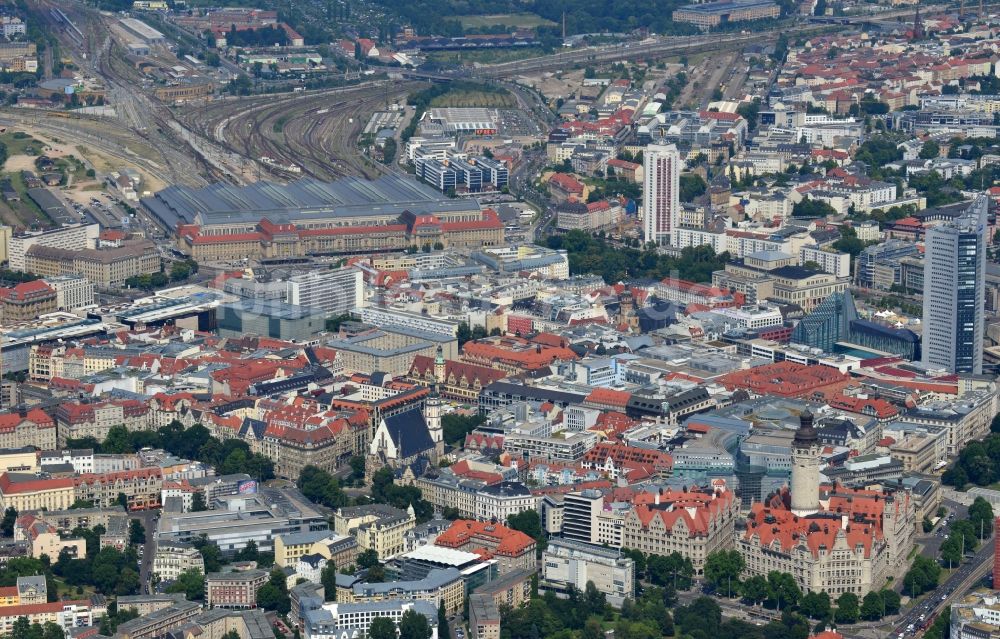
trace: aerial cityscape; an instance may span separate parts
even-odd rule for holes
[[[1000,3],[983,0],[549,0],[0,0],[0,639],[1000,639]]]

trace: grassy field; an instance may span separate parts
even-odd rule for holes
[[[8,156],[17,155],[40,155],[45,144],[33,138],[29,135],[23,132],[8,132],[0,135],[0,140],[7,148]]]
[[[516,100],[509,92],[464,91],[450,91],[446,94],[435,98],[431,102],[431,106],[438,107],[471,107],[494,108],[516,108]]]
[[[536,14],[527,12],[503,14],[484,15],[456,16],[464,28],[480,28],[501,25],[514,27],[531,28],[542,26],[551,26],[557,24]]]

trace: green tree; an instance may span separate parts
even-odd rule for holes
[[[875,621],[881,619],[883,614],[884,603],[881,592],[871,591],[865,595],[862,601],[860,609],[860,619],[867,621]]]
[[[438,612],[438,639],[451,639],[450,629],[448,623],[447,613],[444,604],[443,598],[439,603]]]
[[[15,523],[18,517],[18,511],[12,506],[8,506],[4,512],[3,518],[0,522],[0,535],[7,537],[12,537]]]
[[[124,425],[117,425],[110,428],[101,447],[101,452],[109,454],[121,454],[134,453],[135,451],[132,447],[130,440],[129,432]]]
[[[835,619],[838,624],[849,624],[856,623],[860,614],[858,597],[854,593],[844,592],[837,600],[837,608],[835,614]]]
[[[794,607],[798,602],[801,596],[801,592],[798,587],[794,579],[790,574],[777,571],[770,571],[767,577],[769,595],[768,599],[775,602],[780,610],[790,606]]]
[[[935,560],[921,555],[916,555],[910,568],[903,579],[903,594],[911,596],[917,596],[937,587],[938,579],[942,568]]]
[[[283,614],[287,614],[290,610],[290,599],[287,591],[286,580],[283,571],[276,568],[271,573],[268,582],[262,586],[258,592],[257,599],[258,605],[267,610],[271,610]]]
[[[543,533],[541,525],[541,519],[539,513],[533,509],[529,509],[509,517],[507,523],[508,527],[521,532],[537,540],[543,537]]]
[[[192,569],[181,573],[175,581],[166,588],[166,593],[183,593],[187,599],[193,601],[203,599],[205,582],[204,576],[200,570]]]
[[[432,632],[428,619],[424,615],[413,610],[407,610],[403,615],[399,624],[399,639],[430,639]]]
[[[146,531],[141,522],[137,519],[131,519],[129,522],[129,543],[132,545],[141,545],[145,543],[146,539]]]
[[[201,512],[207,510],[204,494],[200,491],[195,491],[192,496],[192,501],[191,512]]]
[[[741,584],[741,593],[744,599],[750,604],[757,605],[766,600],[769,594],[768,583],[764,577],[759,575],[755,575],[750,577]]]
[[[387,617],[376,617],[370,625],[368,630],[367,639],[397,639],[395,624]]]
[[[357,556],[356,563],[359,568],[364,569],[371,568],[380,564],[377,551],[373,549],[366,549]]]
[[[992,507],[990,503],[981,497],[976,497],[968,510],[968,518],[976,535],[980,539],[986,539],[992,535],[994,516]]]
[[[223,564],[223,561],[220,550],[216,544],[208,539],[206,534],[202,534],[199,538],[195,539],[192,543],[199,551],[203,558],[206,573],[218,572]]]
[[[813,619],[821,620],[829,618],[831,610],[831,602],[829,594],[825,591],[817,592],[810,591],[803,595],[799,605],[799,611],[804,614]]]
[[[825,202],[817,200],[813,200],[807,197],[802,197],[804,198],[793,206],[792,213],[793,217],[823,218],[837,215],[836,211],[832,206]]]
[[[336,564],[332,561],[328,561],[321,571],[321,583],[324,588],[325,601],[336,601],[336,574],[337,576]]]
[[[885,615],[894,615],[899,613],[901,602],[900,594],[894,590],[890,589],[883,589],[880,593],[884,605]]]
[[[745,562],[741,554],[735,550],[725,550],[709,553],[705,560],[704,573],[706,581],[715,587],[718,592],[724,592],[729,596],[738,591],[740,577],[745,567]]]
[[[704,194],[707,188],[707,184],[701,176],[693,173],[691,174],[682,174],[679,179],[680,187],[680,192],[679,197],[682,202],[692,202],[698,197]]]
[[[923,143],[919,154],[919,158],[924,159],[934,159],[939,157],[940,153],[940,145],[935,141],[931,139]]]

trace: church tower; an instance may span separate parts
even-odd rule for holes
[[[800,424],[795,434],[791,448],[792,469],[791,474],[791,510],[800,516],[816,512],[819,508],[819,478],[820,450],[817,433],[813,425],[813,416],[807,408],[800,416]]]
[[[442,347],[438,345],[434,362],[433,372],[436,383],[441,384],[445,383],[446,369],[446,365],[443,353]]]
[[[436,384],[431,387],[430,394],[427,399],[425,405],[425,420],[428,432],[435,445],[436,450],[439,457],[444,453],[443,431],[441,421],[442,403]]]

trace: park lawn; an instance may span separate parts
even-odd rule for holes
[[[526,28],[532,28],[540,26],[553,26],[557,23],[530,12],[520,12],[516,13],[485,15],[456,16],[464,28],[480,28],[501,25]]]
[[[42,154],[42,151],[46,144],[33,138],[24,132],[7,130],[9,131],[0,135],[0,140],[7,148],[8,156],[19,155],[28,155],[37,156]]]

